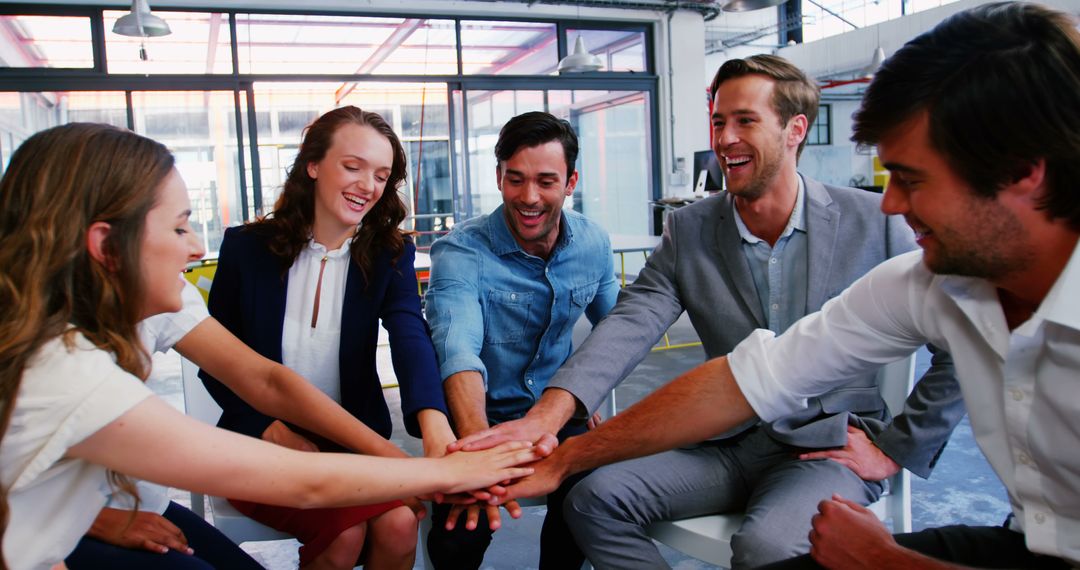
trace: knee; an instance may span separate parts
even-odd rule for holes
[[[796,542],[779,537],[774,533],[768,533],[759,528],[744,528],[733,535],[731,540],[732,556],[732,570],[738,570],[748,568],[755,568],[790,558],[806,552],[799,549]]]
[[[351,568],[355,567],[362,551],[367,533],[367,523],[361,523],[344,530],[332,541],[323,553],[319,555],[319,559],[326,564],[335,568]]]
[[[562,505],[568,524],[575,525],[584,519],[603,518],[615,518],[621,520],[633,519],[633,512],[630,505],[631,501],[626,501],[626,493],[617,478],[609,477],[601,470],[592,473],[577,483],[567,494]]]
[[[379,545],[372,545],[385,552],[397,555],[410,555],[415,552],[418,528],[418,520],[411,509],[403,506],[389,510],[372,521],[372,540],[377,541]]]

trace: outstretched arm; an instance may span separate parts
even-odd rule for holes
[[[731,429],[752,418],[754,413],[736,382],[726,356],[705,362],[682,375],[630,408],[583,435],[568,439],[546,459],[536,464],[536,473],[509,487],[507,495],[499,497],[498,501],[521,497],[534,496],[551,492],[569,475],[615,462],[656,453],[691,443],[702,441]],[[665,429],[655,429],[662,424]]]
[[[186,335],[176,344],[175,349],[232,390],[241,398],[265,415],[282,419],[325,437],[359,453],[392,457],[406,457],[405,453],[380,436],[295,372],[256,353],[213,318],[207,318]],[[274,423],[267,430],[278,428]]]
[[[141,479],[200,492],[258,502],[304,508],[376,503],[435,492],[455,493],[493,485],[497,482],[528,475],[533,469],[514,466],[539,458],[533,447],[519,441],[487,452],[458,453],[439,459],[383,458],[351,454],[298,452],[204,424],[183,415],[156,397],[149,397],[68,450],[67,456],[83,459]]]

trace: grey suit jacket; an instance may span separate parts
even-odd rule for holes
[[[595,410],[610,391],[630,373],[682,313],[686,310],[709,358],[726,355],[755,328],[767,328],[735,222],[732,196],[722,193],[672,212],[667,219],[661,243],[654,251],[636,280],[621,291],[616,305],[548,384],[571,392],[584,406],[579,412]],[[807,409],[764,426],[775,440],[802,448],[843,447],[849,422],[864,429],[885,453],[916,474],[926,478],[954,428],[965,412],[948,353],[936,350],[933,364],[906,402],[905,413],[893,423],[871,374],[809,401]],[[899,216],[885,217],[880,210],[881,196],[862,190],[829,186],[805,177],[808,249],[808,284],[806,314],[815,311],[878,263],[915,248],[912,232]]]

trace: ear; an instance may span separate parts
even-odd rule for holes
[[[317,179],[318,171],[318,164],[314,162],[309,162],[306,167],[308,175],[312,180]]]
[[[566,186],[565,195],[568,197],[572,195],[576,187],[578,180],[579,176],[578,171],[574,170],[571,174],[569,178]]]
[[[791,146],[797,147],[805,138],[808,132],[809,126],[808,121],[806,116],[802,114],[797,114],[790,119],[788,124],[789,128],[788,143]]]
[[[104,243],[111,231],[111,225],[106,222],[99,221],[91,224],[87,231],[86,240],[89,255],[96,261],[111,271],[114,269],[115,261],[105,250]]]
[[[1002,193],[1013,199],[1029,202],[1034,206],[1043,197],[1046,179],[1046,161],[1043,157],[1035,161],[1025,165],[1016,172],[1013,180],[1002,189]]]
[[[502,171],[501,167],[502,163],[500,160],[496,167],[496,176],[497,188],[501,193],[502,189]]]

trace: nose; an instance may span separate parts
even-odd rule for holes
[[[723,149],[740,141],[733,125],[729,124],[725,124],[721,126],[714,126],[713,129],[714,149]]]
[[[881,206],[882,212],[887,215],[902,215],[908,213],[909,207],[908,196],[904,189],[897,186],[891,178],[885,189]]]
[[[532,181],[525,183],[520,197],[521,201],[526,204],[534,204],[540,201],[540,194],[538,186]]]
[[[203,258],[206,252],[205,248],[201,239],[197,233],[193,231],[188,232],[189,252],[188,257],[189,261],[197,261]]]

